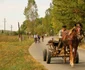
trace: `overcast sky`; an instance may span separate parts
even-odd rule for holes
[[[4,18],[6,18],[6,30],[10,30],[11,28],[11,24],[13,27],[13,31],[17,30],[18,29],[17,24],[19,21],[21,25],[22,23],[25,19],[25,16],[23,15],[24,9],[27,5],[27,2],[29,1],[25,0],[0,0],[0,30],[3,30],[4,28]],[[38,8],[38,12],[40,17],[43,17],[45,15],[45,11],[48,7],[49,9],[49,7],[51,0],[35,0],[37,4]]]

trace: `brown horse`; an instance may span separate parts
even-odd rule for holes
[[[78,33],[75,27],[73,30],[72,28],[72,30],[67,33],[69,34],[63,34],[63,37],[62,38],[64,45],[65,50],[67,45],[68,47],[69,45],[70,53],[70,64],[73,68],[75,62],[76,54],[77,56],[77,51],[79,43],[82,38],[80,34],[79,36]]]

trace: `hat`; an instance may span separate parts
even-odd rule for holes
[[[66,28],[66,25],[63,25],[62,28]]]
[[[83,27],[81,23],[79,22],[78,22],[74,25],[76,26],[78,24],[82,27]]]

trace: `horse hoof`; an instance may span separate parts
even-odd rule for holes
[[[69,64],[72,66],[70,67],[74,67],[74,64],[73,63]]]

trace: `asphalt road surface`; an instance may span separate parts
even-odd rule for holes
[[[75,64],[74,68],[73,66],[72,68],[67,60],[67,63],[64,63],[62,58],[56,57],[57,58],[53,58],[52,57],[51,62],[52,63],[48,64],[44,61],[43,60],[43,49],[45,48],[48,41],[49,40],[53,37],[48,37],[50,38],[45,38],[44,42],[36,43],[37,44],[34,43],[32,44],[29,50],[30,53],[33,57],[35,59],[43,65],[49,70],[85,70],[85,50],[80,49],[78,50],[79,54],[79,64]]]

